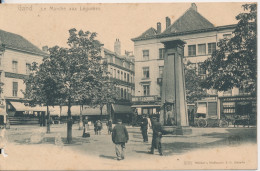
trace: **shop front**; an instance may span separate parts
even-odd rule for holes
[[[221,116],[222,116],[233,122],[234,125],[256,125],[257,115],[256,108],[256,104],[257,102],[256,97],[251,96],[247,96],[243,95],[244,96],[229,96],[219,97],[220,101],[220,108]]]
[[[127,123],[128,124],[132,123],[133,115],[133,110],[130,105],[114,104],[112,104],[111,117],[112,121],[113,119],[114,124],[117,119],[121,119],[123,123]]]
[[[10,123],[10,125],[30,125],[35,124],[46,125],[45,122],[45,117],[47,108],[45,107],[37,106],[33,107],[25,105],[24,101],[12,100],[6,100],[6,105],[7,109],[6,110],[8,119]]]

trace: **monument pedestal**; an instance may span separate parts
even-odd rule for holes
[[[160,117],[160,121],[164,126],[165,133],[169,133],[177,135],[186,135],[191,133],[191,129],[189,128],[187,108],[186,102],[185,81],[183,61],[184,53],[184,46],[185,42],[179,39],[175,39],[177,40],[173,40],[161,41],[164,45],[165,49],[164,64],[163,76],[162,91],[161,112]]]
[[[190,127],[186,127],[178,126],[180,127],[176,126],[163,126],[163,130],[164,134],[180,135],[190,135],[192,133],[192,129]]]

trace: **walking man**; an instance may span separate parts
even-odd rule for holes
[[[146,115],[144,115],[141,123],[141,130],[143,138],[143,142],[148,142],[148,136],[147,132],[148,126],[148,120]]]
[[[158,151],[161,156],[163,155],[162,152],[161,142],[162,134],[162,127],[161,123],[158,122],[156,117],[155,116],[152,120],[152,125],[153,133],[152,142],[151,149],[150,153],[153,154],[154,154],[154,149],[158,149]]]
[[[108,134],[111,134],[112,132],[112,120],[110,118],[107,123]]]
[[[117,160],[122,160],[126,157],[124,155],[125,147],[125,143],[127,143],[129,139],[128,132],[125,126],[123,124],[122,126],[122,121],[123,120],[119,119],[118,118],[116,126],[113,128],[112,135],[112,140],[115,145],[116,154],[117,156]]]

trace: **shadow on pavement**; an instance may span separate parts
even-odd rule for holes
[[[150,154],[149,151],[139,151],[135,150],[136,153],[149,154]]]
[[[115,160],[117,158],[114,156],[109,156],[103,155],[99,155],[99,157],[109,159]]]
[[[207,138],[201,142],[180,142],[166,143],[162,143],[163,153],[167,155],[170,155],[183,153],[198,149],[203,149],[217,147],[237,146],[243,144],[248,143],[252,143],[256,144],[257,140],[256,139],[256,129],[227,129],[225,133],[214,132],[205,134],[202,134],[201,137]]]

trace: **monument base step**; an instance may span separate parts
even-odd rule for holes
[[[180,135],[188,135],[192,134],[192,129],[189,127],[188,126],[186,127],[182,126],[184,127],[180,126],[163,126],[163,134],[167,134]]]

